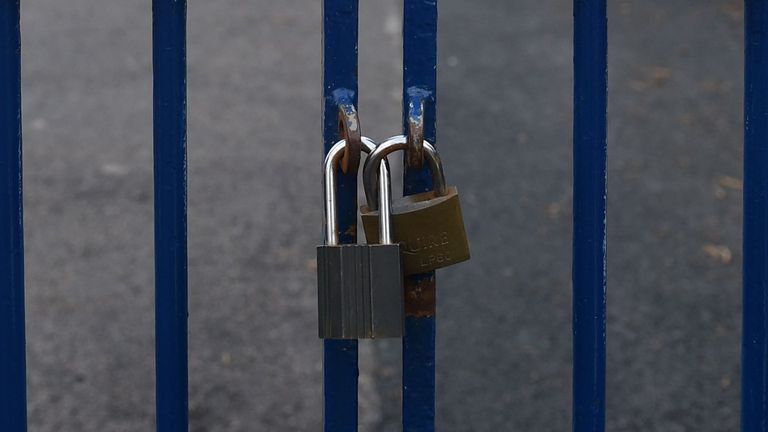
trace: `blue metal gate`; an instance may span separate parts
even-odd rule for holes
[[[20,21],[19,0],[5,0],[0,3],[0,384],[0,430],[21,431],[26,430],[26,392],[24,296],[23,233],[21,143],[21,96]]]
[[[606,284],[606,125],[607,25],[605,0],[574,0],[574,120],[573,143],[574,172],[573,279],[573,431],[596,432],[605,430]],[[154,103],[157,431],[166,432],[188,431],[186,175],[186,0],[153,0]],[[768,118],[768,0],[746,0],[745,74],[743,328],[742,369],[742,432],[768,432]],[[26,431],[23,232],[22,188],[20,0],[0,0],[0,432]],[[435,430],[435,274],[430,273],[409,277],[406,283],[406,336],[403,341],[403,430],[424,432]],[[407,131],[409,116],[424,114],[424,138],[435,144],[437,5],[436,0],[404,0],[403,128]],[[324,0],[324,110],[323,133],[325,151],[339,138],[336,113],[340,104],[357,104],[357,70],[358,0]],[[326,340],[324,348],[324,427],[326,431],[357,431],[357,341]],[[339,176],[339,226],[354,228],[356,221],[357,189],[355,176]],[[405,194],[418,193],[432,188],[428,170],[408,170],[405,175]],[[344,229],[342,242],[355,242],[354,229]]]

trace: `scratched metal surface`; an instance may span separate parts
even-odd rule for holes
[[[741,2],[728,0],[616,1],[609,4],[608,370],[607,429],[614,431],[720,431],[737,429],[740,285],[742,30]],[[314,246],[321,241],[320,156],[320,6],[318,1],[258,2],[213,0],[189,5],[189,148],[190,426],[193,431],[315,431],[321,423],[321,343],[316,339]],[[153,423],[151,87],[149,3],[30,0],[22,4],[25,154],[29,413],[30,431],[148,431]],[[449,182],[460,186],[474,261],[438,273],[438,431],[567,430],[570,422],[570,352],[571,6],[562,1],[440,0],[440,146]],[[360,110],[364,132],[379,139],[400,131],[399,0],[362,4]],[[398,423],[398,345],[361,343],[361,430],[392,431]]]

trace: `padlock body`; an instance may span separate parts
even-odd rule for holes
[[[334,246],[318,246],[317,253],[319,337],[326,339],[360,339],[395,338],[403,336],[404,311],[400,245],[368,245],[350,244]]]
[[[403,272],[407,275],[427,272],[468,260],[470,256],[469,246],[460,205],[458,193],[456,187],[449,187],[447,195],[438,197],[432,191],[404,197],[394,200],[392,206],[392,223],[393,239],[395,243],[400,243],[403,251]],[[378,211],[372,212],[366,205],[361,210],[363,226],[368,243],[377,243],[379,239],[378,223],[379,215]]]

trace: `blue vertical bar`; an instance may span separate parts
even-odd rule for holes
[[[0,432],[26,432],[26,381],[25,358],[24,277],[22,188],[21,92],[20,0],[0,0]]]
[[[604,431],[605,419],[606,306],[606,161],[607,63],[607,24],[605,0],[574,0],[574,121],[573,142],[574,164],[573,286],[573,431],[578,432],[593,432]]]
[[[155,213],[156,355],[156,387],[157,431],[162,432],[179,432],[188,430],[187,288],[186,130],[186,0],[153,0],[154,139]]]
[[[358,32],[358,0],[324,0],[323,7],[323,141],[325,154],[339,138],[338,106],[340,102],[351,102],[357,107],[357,54]],[[324,431],[329,432],[357,432],[358,416],[357,388],[358,384],[358,342],[354,340],[324,340]],[[338,172],[337,210],[341,243],[355,243],[357,234],[357,173],[345,174]]]
[[[745,52],[744,161],[743,292],[742,391],[741,429],[745,432],[768,432],[768,0],[745,0]]]
[[[406,277],[405,284],[405,336],[403,340],[403,428],[404,432],[431,432],[435,430],[435,353],[436,319],[435,273],[429,273]],[[424,101],[424,138],[432,144],[436,144],[437,25],[438,7],[436,0],[404,0],[403,45],[403,129],[407,134],[409,113],[419,114],[418,109],[411,111],[410,106],[418,107]],[[431,174],[426,166],[422,169],[406,169],[404,177],[404,194],[409,195],[431,190],[432,186]]]

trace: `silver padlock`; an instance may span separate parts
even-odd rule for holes
[[[338,164],[344,152],[345,144],[343,140],[335,144],[328,153],[324,163],[325,225],[325,244],[317,247],[319,337],[327,339],[368,339],[402,337],[404,320],[403,281],[400,248],[399,244],[391,244],[391,191],[386,160],[380,166],[380,178],[387,180],[379,182],[379,204],[382,216],[379,230],[382,244],[338,244],[338,233],[336,209],[336,173]],[[369,152],[375,149],[375,142],[363,137],[364,150]]]

